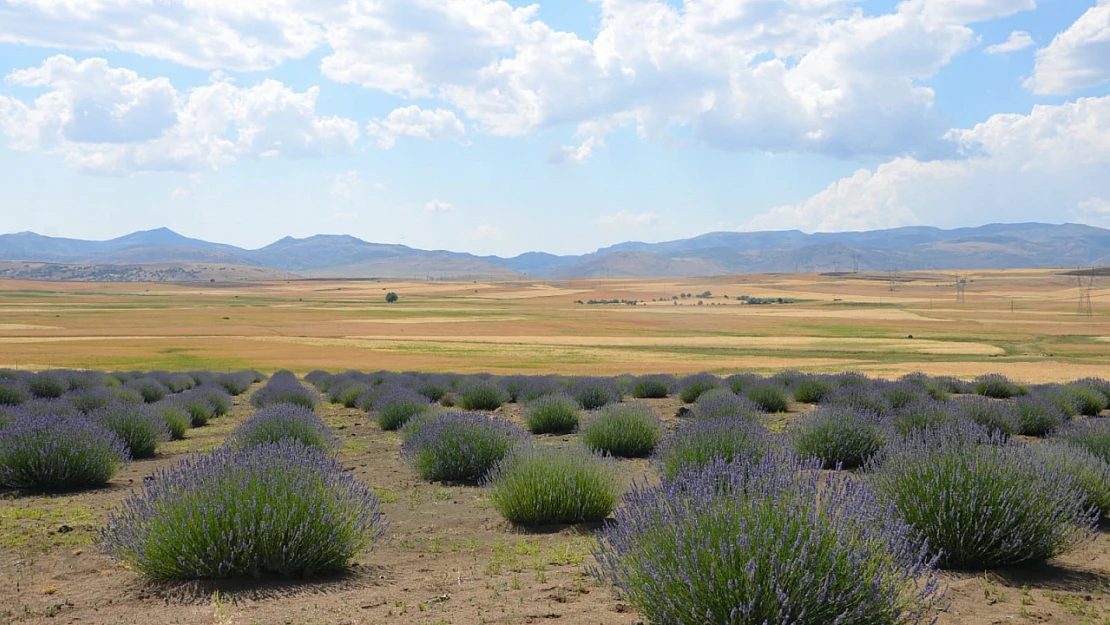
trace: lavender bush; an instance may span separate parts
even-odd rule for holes
[[[25,382],[27,388],[34,397],[42,399],[51,399],[60,398],[63,394],[69,390],[67,383],[60,373],[51,371],[45,371],[30,376]]]
[[[789,408],[789,401],[786,392],[780,385],[768,384],[752,385],[746,392],[747,398],[758,407],[761,411],[769,413],[777,413],[786,412]]]
[[[736,395],[727,388],[721,387],[702,394],[696,402],[693,412],[697,419],[712,419],[728,417],[737,417],[757,421],[763,417],[760,407],[749,400]]]
[[[882,417],[888,415],[892,412],[892,408],[888,400],[882,394],[868,386],[862,385],[849,384],[839,388],[831,394],[827,395],[822,403],[824,405],[837,406],[852,410],[871,413]],[[843,378],[851,381],[854,377]]]
[[[1104,516],[1110,514],[1110,464],[1078,447],[1055,442],[1047,442],[1042,444],[1033,445],[1029,448],[1044,456],[1051,467],[1073,477],[1083,494],[1083,507],[1094,507]]]
[[[0,406],[17,406],[29,401],[29,392],[22,382],[15,380],[0,380]]]
[[[260,410],[238,426],[228,438],[226,444],[231,447],[238,448],[290,441],[325,452],[333,452],[339,448],[339,440],[331,430],[315,412],[309,409],[289,404],[278,404]]]
[[[637,399],[657,398],[665,398],[669,396],[676,383],[675,377],[668,375],[646,375],[635,378],[631,383],[629,389],[630,396]]]
[[[291,372],[285,371],[280,371],[271,376],[267,384],[253,393],[250,400],[251,405],[257,408],[263,408],[277,404],[292,404],[307,408],[314,409],[319,402],[319,394],[301,384]]]
[[[486,481],[494,508],[511,523],[528,526],[600,521],[609,515],[619,496],[619,486],[611,460],[580,448],[525,447],[517,450],[500,463]]]
[[[585,410],[595,410],[607,405],[621,402],[621,394],[612,381],[605,378],[580,378],[568,390],[568,394],[577,400],[578,404]]]
[[[0,486],[49,490],[64,490],[100,486],[112,479],[129,460],[126,445],[116,434],[104,427],[85,418],[60,415],[43,416],[22,414],[0,431]]]
[[[819,403],[827,396],[833,392],[836,387],[834,383],[825,377],[815,376],[806,376],[795,381],[791,388],[792,393],[795,401],[814,404]]]
[[[988,374],[976,378],[972,385],[972,391],[976,394],[997,399],[1006,399],[1017,396],[1026,394],[1026,390],[1002,375],[998,374]]]
[[[98,388],[82,389],[66,393],[62,398],[83,414],[87,414],[94,411],[105,407],[113,403],[119,402],[118,398],[110,389],[103,387]]]
[[[700,373],[687,376],[679,380],[677,386],[679,399],[684,403],[693,403],[704,393],[720,386],[722,382],[717,376],[707,373]]]
[[[174,402],[164,400],[150,406],[152,410],[163,419],[169,431],[171,440],[179,440],[184,439],[186,432],[192,425],[192,419],[187,410]]]
[[[159,401],[170,393],[169,389],[155,378],[148,377],[129,380],[124,386],[138,393],[142,398],[143,402],[148,403],[153,403]]]
[[[702,472],[687,473],[675,481],[656,486],[635,485],[616,514],[615,522],[604,527],[595,554],[597,566],[591,570],[598,579],[615,584],[620,596],[643,612],[648,622],[678,625],[714,623],[745,625],[792,625],[798,623],[850,623],[854,625],[899,625],[923,622],[941,599],[935,570],[910,538],[907,526],[891,520],[888,513],[861,484],[835,476],[827,479],[814,470],[801,472],[790,460],[775,456],[752,463],[718,463]]]
[[[484,479],[509,453],[514,447],[526,440],[527,434],[520,426],[503,419],[470,412],[446,412],[421,419],[418,426],[404,433],[402,447],[402,456],[422,479],[430,481],[444,481],[478,483]]]
[[[1055,431],[1063,425],[1067,419],[1066,413],[1055,404],[1036,397],[1028,396],[1022,396],[1011,400],[1015,423],[1014,428],[1016,434],[1032,436],[1044,436]]]
[[[717,461],[729,463],[736,461],[757,461],[768,454],[772,447],[772,437],[764,427],[748,419],[733,417],[721,417],[691,422],[684,425],[661,442],[653,453],[653,461],[664,480],[675,480],[685,473],[701,470]]]
[[[1082,449],[1106,462],[1110,462],[1110,421],[1103,420],[1087,419],[1070,423],[1059,430],[1054,439]]]
[[[586,421],[581,433],[582,440],[587,447],[597,452],[618,457],[647,457],[663,437],[663,425],[650,407],[637,401],[606,406]]]
[[[241,371],[243,372],[228,373],[217,376],[214,380],[214,382],[225,389],[231,396],[239,396],[248,390],[253,383],[260,381],[264,378],[260,373],[252,371]]]
[[[501,407],[509,398],[507,393],[497,385],[488,381],[478,380],[471,383],[461,390],[459,398],[459,406],[466,410],[483,410],[492,411]]]
[[[909,405],[887,418],[896,433],[902,437],[909,437],[924,431],[948,427],[965,421],[957,411],[956,406],[950,402],[943,402],[929,401]]]
[[[375,395],[371,403],[372,410],[376,413],[379,426],[383,431],[394,431],[403,426],[408,420],[430,410],[431,405],[427,398],[421,394],[404,387],[391,385],[383,385]]]
[[[883,500],[893,506],[899,518],[913,527],[916,535],[943,568],[980,570],[1029,562],[1041,562],[1062,553],[1091,536],[1097,514],[1083,506],[1084,495],[1074,478],[1025,445],[1004,444],[996,435],[985,444],[975,444],[973,436],[951,436],[931,431],[890,443],[884,456],[868,464],[869,482]]]
[[[565,395],[544,395],[524,404],[523,417],[527,429],[534,434],[568,434],[574,432],[579,426],[579,405],[575,400]]]
[[[344,569],[361,550],[371,547],[383,534],[385,526],[378,502],[368,487],[343,470],[339,462],[320,451],[291,441],[234,449],[225,447],[156,472],[141,492],[134,493],[111,513],[99,541],[111,557],[155,579],[192,579],[269,576],[306,577]]]
[[[1001,401],[973,395],[961,397],[952,401],[955,413],[961,417],[982,426],[992,433],[996,432],[1006,436],[1016,433],[1018,429],[1018,420],[1014,404],[1009,401]]]
[[[813,412],[798,418],[790,428],[789,438],[798,457],[818,459],[825,470],[840,467],[844,469],[853,469],[864,465],[882,449],[886,440],[884,429],[875,415],[858,412],[840,407],[821,407]]]
[[[156,412],[145,405],[116,402],[90,413],[88,418],[102,425],[113,432],[123,440],[132,458],[138,459],[154,457],[159,445],[172,437],[165,420]]]

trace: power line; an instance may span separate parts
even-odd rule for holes
[[[1079,295],[1077,309],[1077,315],[1089,317],[1093,315],[1093,308],[1091,295],[1093,288],[1095,273],[1092,269],[1085,272],[1081,271],[1077,272],[1077,282],[1079,289]]]
[[[966,288],[968,281],[967,276],[957,276],[956,280],[957,298],[957,303],[962,304],[966,302]]]

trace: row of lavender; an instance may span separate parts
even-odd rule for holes
[[[183,438],[189,428],[203,426],[211,419],[225,414],[232,407],[233,398],[263,377],[256,371],[221,374],[210,373],[128,372],[105,373],[89,371],[54,370],[35,373],[0,369],[0,486],[52,490],[91,487],[104,484],[132,459],[151,458],[164,441]]]
[[[981,569],[1048,560],[1093,537],[1097,520],[1110,509],[1110,420],[1095,419],[1110,405],[1110,383],[1096,379],[1026,388],[995,374],[969,382],[914,374],[893,383],[853,374],[817,376],[789,372],[766,378],[744,374],[723,379],[711,375],[590,378],[459,376],[350,372],[338,375],[310,374],[309,378],[329,399],[370,409],[384,429],[400,429],[403,456],[423,479],[484,484],[496,509],[514,523],[528,525],[598,521],[617,515],[601,529],[593,572],[657,623],[920,622],[944,603],[937,568]],[[519,424],[487,412],[511,401],[521,401],[523,422],[534,433],[579,431],[581,446],[538,445]],[[614,458],[649,456],[661,480],[635,485],[623,497]],[[685,403],[678,426],[670,433],[648,404],[622,400],[625,393],[635,398],[677,396]],[[767,413],[787,410],[791,400],[819,405],[797,418],[783,434],[766,428]],[[471,412],[442,409],[457,403]]]

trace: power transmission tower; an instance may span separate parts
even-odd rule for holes
[[[861,258],[862,260],[862,255],[857,252],[851,255],[853,263],[853,273],[859,273],[860,263]]]
[[[889,269],[888,272],[888,291],[896,291],[898,286],[899,278],[898,269]]]
[[[834,264],[834,273],[840,274],[841,265],[840,261],[836,260],[838,261],[834,261],[833,266]]]
[[[1085,275],[1081,272],[1077,272],[1077,281],[1079,289],[1079,296],[1077,310],[1078,316],[1093,316],[1093,309],[1091,295],[1093,288],[1095,272],[1091,270]]]
[[[956,282],[957,296],[957,304],[963,304],[966,300],[966,288],[968,281],[966,276],[957,276]]]

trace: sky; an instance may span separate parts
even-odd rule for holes
[[[52,236],[103,239],[165,226],[185,235],[254,249],[286,236],[347,233],[369,241],[506,256],[527,252],[582,253],[625,240],[664,241],[720,230],[844,231],[920,225],[950,228],[1000,222],[1071,222],[1110,227],[1110,0],[543,0],[537,3],[497,0],[0,0],[0,232],[32,231]]]

